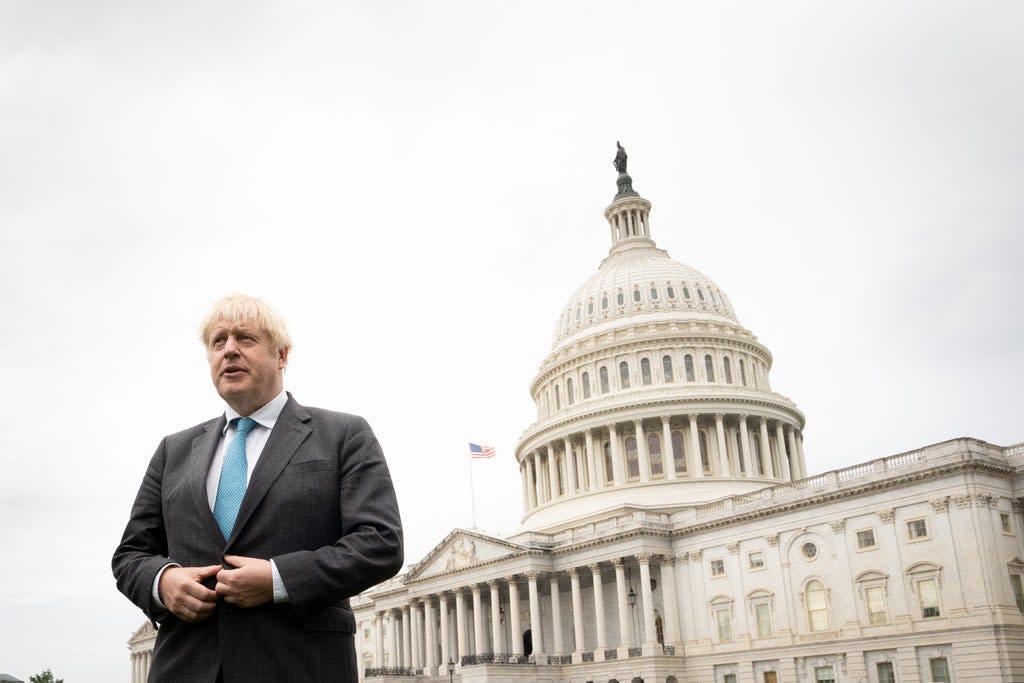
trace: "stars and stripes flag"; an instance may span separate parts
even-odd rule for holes
[[[484,459],[493,458],[496,453],[494,448],[489,446],[483,446],[473,443],[469,443],[469,455],[471,459]]]

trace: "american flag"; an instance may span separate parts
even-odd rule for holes
[[[483,446],[473,443],[469,443],[469,454],[471,459],[486,459],[494,457],[496,453],[493,447],[487,446]]]

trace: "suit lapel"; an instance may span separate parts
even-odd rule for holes
[[[196,437],[193,441],[190,462],[190,487],[192,491],[196,508],[204,526],[210,534],[217,547],[223,547],[223,537],[211,510],[207,492],[206,480],[224,425],[225,420],[223,416],[218,420],[211,421],[208,425],[205,432]]]
[[[294,455],[298,448],[312,431],[307,423],[312,416],[290,396],[271,433],[254,469],[244,496],[234,528],[226,545],[230,546],[264,497],[271,486]]]

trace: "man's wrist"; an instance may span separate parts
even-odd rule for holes
[[[273,603],[284,603],[291,602],[286,588],[278,570],[274,559],[269,559],[272,574],[273,596]]]
[[[161,578],[165,570],[170,567],[181,567],[178,563],[169,562],[159,569],[153,581],[151,596],[155,605],[159,608],[165,610],[167,609],[160,597],[159,590],[159,586]]]

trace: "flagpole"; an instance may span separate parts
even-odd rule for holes
[[[475,496],[472,463],[473,465],[473,457],[468,457],[469,467],[469,471],[471,495],[471,509],[472,529],[476,531],[475,510]]]

